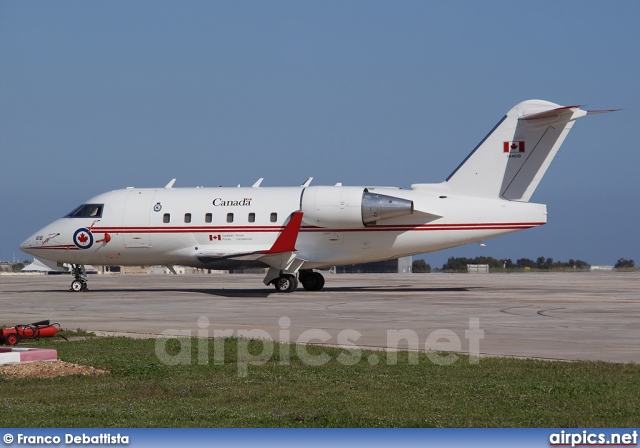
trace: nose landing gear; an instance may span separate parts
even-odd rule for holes
[[[83,265],[73,265],[72,274],[74,275],[74,279],[71,284],[69,291],[72,292],[84,292],[88,291],[86,275],[86,271]]]

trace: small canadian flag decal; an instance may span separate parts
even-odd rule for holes
[[[511,142],[504,142],[503,147],[503,152],[506,153],[524,153],[525,151],[525,142],[523,141],[513,141]]]
[[[209,235],[210,242],[211,241],[215,240],[217,241],[221,241],[221,235]]]

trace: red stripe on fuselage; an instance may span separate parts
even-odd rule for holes
[[[40,249],[49,250],[80,250],[79,248],[74,245],[63,245],[59,246],[35,246],[28,248],[29,250],[34,249],[35,249],[42,250]]]
[[[510,230],[525,229],[546,224],[545,222],[521,222],[519,223],[478,223],[456,224],[418,224],[378,225],[360,228],[335,229],[312,226],[302,226],[299,232],[356,232],[399,231],[472,230]],[[277,226],[222,226],[214,227],[192,226],[174,226],[166,227],[94,227],[91,233],[218,233],[268,233],[281,232],[283,227]]]

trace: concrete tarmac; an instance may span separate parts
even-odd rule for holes
[[[227,335],[248,335],[282,340],[338,345],[350,342],[361,348],[448,348],[465,353],[469,351],[469,331],[484,332],[479,344],[480,355],[527,357],[560,360],[600,360],[616,362],[640,362],[640,273],[600,273],[446,274],[325,274],[326,286],[321,292],[308,292],[301,287],[293,293],[283,294],[261,284],[261,275],[93,275],[89,277],[89,293],[68,293],[71,276],[0,275],[0,325],[24,324],[49,318],[69,329],[80,328],[105,334],[122,334],[142,336],[179,333],[212,337],[224,329]],[[408,337],[397,342],[394,334]],[[469,328],[477,321],[479,329]],[[433,345],[436,340],[446,345]]]

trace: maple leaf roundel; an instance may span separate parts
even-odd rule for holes
[[[86,249],[90,248],[93,244],[93,236],[91,232],[86,228],[81,228],[76,230],[73,236],[73,241],[76,246],[81,249]]]

